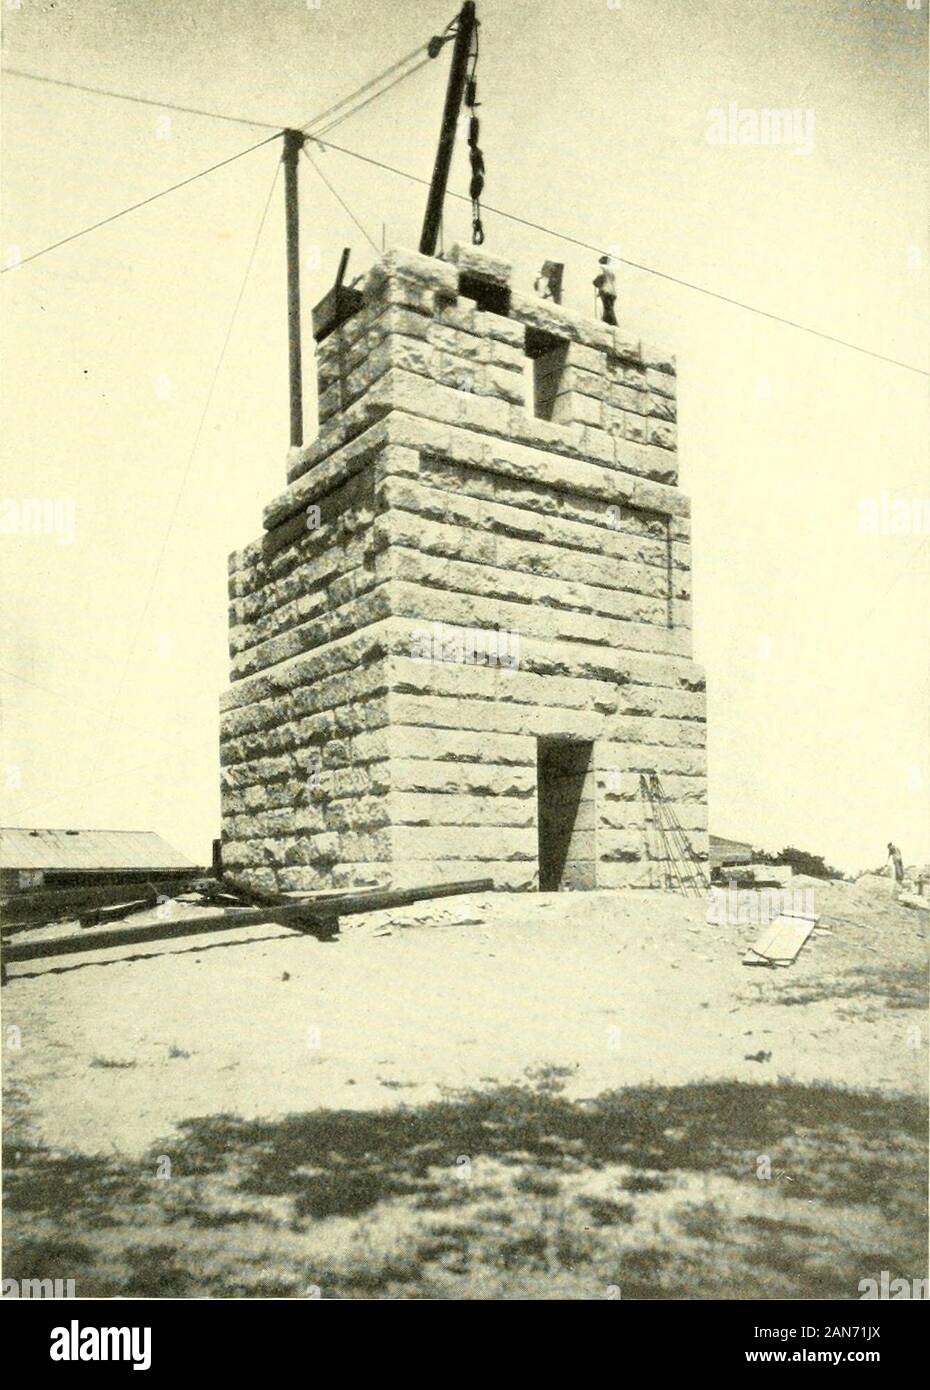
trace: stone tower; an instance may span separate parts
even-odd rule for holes
[[[507,263],[458,246],[445,261],[393,249],[374,264],[347,318],[318,344],[319,434],[312,444],[290,452],[287,489],[264,510],[264,536],[230,557],[231,687],[222,700],[221,735],[224,865],[255,885],[287,891],[383,884],[398,887],[487,876],[506,889],[665,886],[668,868],[640,789],[640,772],[656,772],[696,853],[707,855],[704,678],[691,656],[689,501],[677,489],[675,360],[629,335],[513,289]]]

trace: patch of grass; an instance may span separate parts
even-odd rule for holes
[[[129,1272],[124,1296],[153,1298],[184,1297],[192,1280],[183,1257],[176,1246],[155,1244],[144,1244],[139,1246],[131,1246],[124,1252]]]
[[[545,1267],[548,1246],[545,1236],[541,1231],[516,1238],[509,1238],[502,1242],[499,1253],[499,1260],[505,1269],[529,1266]]]
[[[539,1174],[531,1170],[518,1175],[513,1185],[515,1190],[536,1196],[545,1197],[553,1197],[558,1195],[560,1188],[560,1184],[558,1180],[545,1174]]]
[[[622,1185],[625,1190],[634,1193],[643,1193],[667,1190],[671,1185],[671,1181],[667,1175],[656,1176],[654,1175],[634,1172],[622,1180]]]
[[[821,1086],[725,1082],[687,1086],[628,1088],[575,1104],[558,1092],[561,1077],[537,1072],[534,1086],[508,1086],[385,1111],[316,1111],[272,1121],[218,1115],[187,1120],[171,1143],[172,1178],[152,1180],[158,1146],[139,1164],[101,1157],[58,1155],[20,1143],[7,1154],[6,1259],[11,1272],[34,1278],[35,1242],[73,1241],[68,1270],[86,1296],[302,1296],[314,1284],[331,1297],[466,1298],[606,1298],[618,1286],[624,1298],[858,1298],[858,1280],[875,1269],[906,1269],[919,1277],[924,1267],[926,1111],[922,1102]],[[755,1176],[762,1153],[792,1181],[766,1184]],[[463,1182],[456,1159],[469,1157],[471,1178]]]
[[[578,1204],[588,1212],[591,1220],[597,1225],[604,1225],[627,1224],[633,1221],[635,1212],[634,1203],[618,1203],[614,1201],[597,1197],[581,1197]]]
[[[688,1287],[688,1280],[681,1281],[683,1287],[677,1287],[679,1280],[668,1280],[666,1271],[671,1258],[668,1252],[657,1248],[650,1242],[642,1248],[622,1253],[618,1259],[611,1286],[625,1302],[671,1297],[682,1297]],[[694,1297],[694,1293],[687,1293],[688,1297]]]
[[[46,1237],[25,1238],[18,1242],[11,1258],[4,1257],[4,1278],[14,1278],[20,1282],[32,1278],[46,1278],[66,1280],[73,1277],[76,1269],[85,1267],[92,1254],[91,1248],[88,1244],[57,1235]]]
[[[73,1230],[77,1216],[83,1224],[96,1224],[96,1219],[107,1216],[113,1207],[139,1201],[144,1193],[138,1174],[105,1157],[82,1155],[57,1155],[39,1146],[20,1144],[11,1155],[4,1148],[4,1210],[8,1218],[18,1213],[51,1217],[61,1222],[63,1230]]]
[[[880,1008],[903,1009],[926,1009],[930,1000],[930,979],[925,965],[916,962],[906,966],[859,966],[837,978],[822,980],[812,980],[802,983],[786,982],[784,987],[773,996],[773,1001],[790,1007],[825,1001],[855,1000]]]
[[[686,1207],[679,1214],[677,1219],[681,1230],[690,1236],[703,1241],[714,1241],[720,1239],[721,1232],[725,1230],[728,1223],[725,1214],[714,1201],[710,1201]]]
[[[771,1232],[782,1235],[787,1234],[803,1237],[807,1236],[808,1230],[807,1226],[758,1215],[750,1215],[743,1218],[744,1224],[752,1226],[756,1231]]]
[[[558,1094],[564,1091],[566,1080],[573,1076],[578,1070],[577,1064],[571,1066],[546,1064],[540,1066],[526,1068],[524,1074],[537,1091],[548,1094]]]

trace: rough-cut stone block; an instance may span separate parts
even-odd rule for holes
[[[520,861],[536,863],[537,848],[535,827],[528,829],[497,826],[434,826],[426,827],[401,825],[394,828],[393,835],[393,849],[399,859],[490,861]]]
[[[535,828],[536,822],[535,806],[531,798],[509,798],[501,796],[464,798],[446,793],[405,792],[393,791],[388,798],[387,812],[395,825],[414,826],[450,826],[477,825],[491,827],[512,827]]]
[[[573,341],[568,344],[566,356],[566,366],[567,370],[576,369],[587,374],[590,379],[606,379],[608,371],[608,353],[607,349],[592,348],[582,343]],[[580,385],[576,389],[583,389]]]
[[[449,256],[450,261],[458,270],[460,274],[469,275],[477,279],[504,286],[509,285],[511,278],[511,268],[510,264],[473,246],[456,243],[451,249]]]
[[[454,267],[433,257],[398,248],[392,248],[381,257],[367,274],[364,287],[366,299],[372,298],[381,286],[399,281],[409,281],[433,292],[443,294],[455,299],[457,295],[458,277]]]

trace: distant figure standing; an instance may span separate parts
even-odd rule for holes
[[[561,304],[564,264],[546,260],[534,284],[535,293],[541,298],[553,301],[557,304]]]
[[[888,851],[888,858],[891,862],[893,875],[896,883],[899,887],[903,883],[904,875],[904,867],[901,852],[893,843],[889,842],[887,847]]]
[[[610,325],[616,326],[615,306],[617,295],[616,277],[611,267],[611,258],[605,254],[599,258],[599,264],[602,268],[593,282],[600,300],[602,321]]]

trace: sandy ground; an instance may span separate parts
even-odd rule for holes
[[[3,992],[8,1116],[17,1135],[52,1148],[87,1153],[142,1154],[186,1117],[226,1113],[248,1118],[272,1118],[316,1108],[359,1110],[423,1103],[453,1090],[513,1082],[542,1067],[567,1068],[566,1095],[573,1100],[636,1084],[677,1085],[697,1080],[833,1082],[854,1088],[913,1093],[927,1087],[925,1014],[900,987],[901,970],[923,971],[927,916],[839,886],[820,892],[821,925],[790,969],[747,968],[740,958],[761,927],[707,924],[705,903],[662,894],[506,895],[466,897],[344,920],[341,938],[327,944],[269,927],[173,943],[140,959],[127,949],[26,966]],[[872,922],[836,921],[843,912]],[[12,1024],[22,1046],[8,1046]]]
[[[330,1299],[857,1299],[862,1278],[926,1276],[927,914],[898,907],[881,885],[814,887],[820,925],[790,969],[749,968],[740,962],[760,925],[708,923],[706,902],[661,894],[471,896],[343,920],[341,937],[326,943],[268,926],[180,942],[14,966],[3,995],[5,1040],[4,1277],[75,1279],[78,1296],[320,1297]]]

